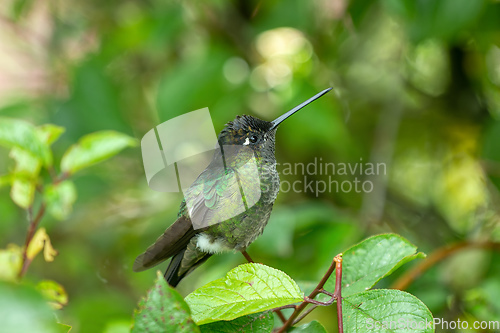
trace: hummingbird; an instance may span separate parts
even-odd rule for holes
[[[275,146],[275,137],[278,126],[285,120],[305,106],[329,92],[332,88],[324,90],[270,122],[248,115],[237,116],[234,120],[226,124],[224,129],[218,134],[218,144],[221,149],[215,149],[214,156],[210,163],[185,192],[176,220],[154,243],[135,259],[133,270],[137,272],[148,269],[172,257],[164,276],[167,282],[174,288],[187,275],[214,254],[229,251],[242,252],[247,260],[252,261],[246,252],[247,247],[262,233],[269,220],[273,206],[279,191],[280,183],[279,175],[276,169]],[[236,202],[240,194],[243,202],[244,210]],[[231,153],[230,147],[240,147],[245,149],[236,149]]]

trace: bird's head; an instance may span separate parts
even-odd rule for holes
[[[328,88],[317,94],[274,120],[270,122],[248,115],[238,116],[232,121],[226,124],[226,126],[219,135],[218,140],[220,146],[228,145],[237,145],[246,146],[252,149],[256,153],[267,159],[274,159],[275,141],[275,136],[277,128],[282,122],[307,105],[330,91],[333,88]]]
[[[274,126],[272,122],[265,121],[255,117],[247,115],[241,115],[243,116],[238,116],[232,121],[226,124],[226,127],[220,132],[218,140],[220,145],[240,145],[247,146],[255,150],[260,150],[267,146],[272,145],[274,148],[274,141],[276,129],[270,129]]]

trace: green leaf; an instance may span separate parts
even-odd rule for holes
[[[431,312],[428,309],[418,298],[408,293],[397,290],[378,289],[368,291],[343,298],[343,314],[344,328],[345,332],[369,332],[373,331],[382,332],[434,332],[432,327],[433,319]]]
[[[218,321],[200,326],[201,333],[232,333],[236,332],[255,333],[271,332],[273,328],[274,322],[273,316],[271,312],[266,311],[261,313],[252,314],[245,316],[229,321]]]
[[[346,297],[358,293],[368,290],[384,277],[390,274],[402,265],[417,258],[421,258],[425,256],[423,253],[417,253],[417,247],[402,237],[394,234],[384,234],[371,237],[355,245],[347,250],[343,253],[342,290],[342,296]],[[325,289],[333,292],[335,285],[335,274],[332,275],[325,285]]]
[[[35,158],[41,161],[45,165],[51,165],[52,159],[49,147],[42,141],[37,132],[35,127],[29,123],[24,121],[15,119],[0,117],[0,145],[10,148],[16,147],[22,149],[30,154]]]
[[[185,299],[189,305],[193,314],[193,318],[199,325],[221,320],[231,320],[246,315],[272,309],[278,307],[303,301],[303,295],[298,286],[288,275],[276,269],[260,264],[242,264],[227,273],[225,277],[211,282],[188,295]]]
[[[43,280],[38,283],[36,287],[41,293],[49,302],[52,308],[56,309],[60,309],[68,303],[68,296],[64,288],[58,283],[54,281],[50,280]]]
[[[44,142],[49,145],[50,145],[54,142],[65,132],[65,128],[56,125],[50,124],[43,124],[45,125],[38,126],[36,129],[37,132],[39,137]]]
[[[33,202],[39,175],[42,164],[42,161],[37,157],[24,148],[16,146],[10,150],[9,156],[15,161],[15,165],[13,173],[11,176],[12,187],[10,192],[12,200],[19,206],[24,209],[30,207]],[[65,130],[62,128],[51,124],[47,124],[37,128],[32,128],[36,138],[40,140],[42,144],[47,146],[56,139]],[[48,150],[49,161],[52,161],[52,154],[50,150]]]
[[[180,295],[166,283],[161,272],[157,272],[157,279],[153,288],[148,293],[146,297],[139,304],[139,309],[134,312],[134,323],[131,332],[136,333],[148,332],[152,333],[183,332],[199,332],[199,329],[191,318],[189,307]]]
[[[23,209],[30,207],[33,202],[39,175],[42,164],[42,161],[27,150],[16,146],[10,150],[9,156],[15,161],[15,165],[13,173],[11,176],[12,180],[11,197],[14,202]],[[47,124],[33,129],[36,137],[47,147],[61,135],[64,130],[62,127],[49,124]],[[49,160],[52,161],[52,152],[48,149]]]
[[[13,147],[8,155],[15,161],[15,165],[12,175],[11,173],[12,185],[10,194],[13,201],[19,206],[24,209],[30,207],[34,199],[36,185],[41,167],[41,162],[31,154],[24,150],[17,147]]]
[[[131,325],[130,320],[125,320],[121,319],[123,320],[113,320],[107,323],[105,329],[104,327],[103,333],[130,333],[130,327]]]
[[[0,280],[11,281],[15,281],[21,269],[22,265],[22,249],[18,246],[14,244],[10,244],[4,251],[4,249],[0,250]]]
[[[57,323],[57,333],[67,333],[71,331],[72,327],[72,326],[60,323]]]
[[[15,161],[14,173],[22,173],[24,176],[29,177],[36,179],[40,171],[41,166],[41,162],[31,154],[24,150],[16,147],[15,147],[10,150],[9,156]]]
[[[33,202],[36,188],[36,184],[30,179],[16,176],[13,181],[10,193],[11,198],[15,204],[24,209],[28,209]]]
[[[299,332],[306,333],[327,333],[327,332],[323,325],[316,321],[312,321],[312,322],[306,324],[298,327],[294,327],[290,332],[297,333],[301,333]]]
[[[0,282],[0,318],[1,326],[0,330],[3,332],[16,333],[58,333],[59,331],[56,322],[56,317],[41,294],[33,288],[24,285],[2,282]]]
[[[50,214],[55,218],[59,220],[63,220],[71,213],[73,205],[76,200],[77,192],[74,183],[71,181],[67,180],[56,184],[51,184],[46,187],[44,193],[44,198],[47,205],[47,209]]]
[[[115,155],[125,148],[128,147],[132,147],[136,145],[136,140],[124,134],[113,131],[101,131],[86,135],[79,140],[77,144],[72,145],[64,154],[61,163],[61,167],[62,171],[71,174],[105,160]]]

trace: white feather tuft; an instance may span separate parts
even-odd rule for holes
[[[231,250],[225,246],[224,245],[220,240],[213,240],[207,235],[203,233],[202,233],[198,236],[197,241],[197,248],[202,251],[211,254],[225,252]]]

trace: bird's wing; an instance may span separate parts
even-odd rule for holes
[[[193,228],[188,216],[181,215],[170,227],[166,229],[164,233],[142,254],[137,257],[133,266],[133,270],[136,272],[142,271],[152,267],[160,263],[174,255],[186,247],[190,240],[196,233]]]
[[[181,206],[179,217],[145,252],[137,257],[133,266],[133,271],[141,271],[152,267],[171,257],[186,248],[192,237],[206,229],[210,226],[236,216],[255,204],[260,197],[261,192],[258,172],[255,160],[246,158],[242,163],[236,163],[235,159],[242,158],[243,154],[226,154],[227,157],[223,163],[222,155],[216,154],[213,161],[198,177],[188,189],[184,191],[185,198]]]
[[[232,153],[232,154],[225,153],[225,164],[221,160],[217,162],[217,156],[211,164],[196,180],[185,192],[186,209],[195,230],[206,228],[217,223],[225,221],[242,213],[247,209],[254,205],[259,199],[261,195],[261,188],[259,178],[259,174],[256,162],[254,158],[245,158],[242,163],[238,163],[233,160],[241,158],[243,154]],[[224,147],[226,151],[231,148]]]

